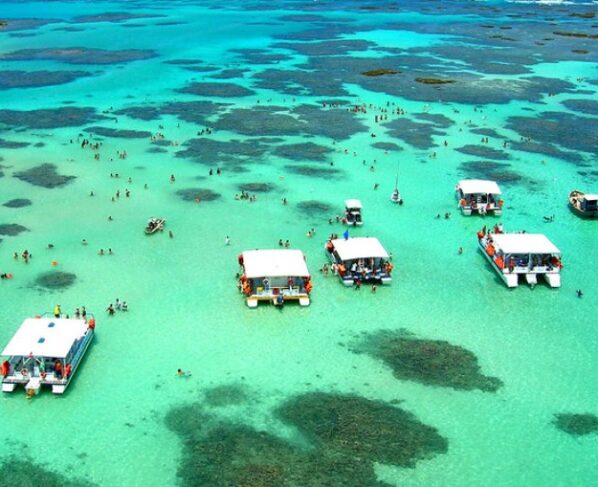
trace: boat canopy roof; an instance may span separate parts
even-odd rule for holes
[[[461,189],[464,194],[495,194],[499,195],[502,194],[501,191],[496,182],[487,180],[479,180],[471,179],[469,180],[461,180],[458,184],[458,188]]]
[[[508,234],[492,234],[492,239],[495,247],[506,254],[560,254],[560,250],[543,234],[513,233]]]
[[[345,207],[348,209],[362,209],[362,204],[360,200],[356,199],[349,199],[345,200]]]
[[[65,358],[75,341],[83,337],[88,329],[87,321],[80,319],[69,319],[53,318],[27,318],[2,352],[2,356],[27,356],[31,355],[40,357]]]
[[[587,201],[598,201],[598,194],[584,194],[582,198],[583,199]]]
[[[331,241],[339,257],[343,261],[365,258],[388,258],[388,254],[382,246],[377,238],[369,237],[358,237],[354,238],[350,238],[346,240],[342,239],[335,239]]]
[[[247,278],[280,277],[309,277],[309,273],[303,253],[299,250],[289,249],[276,249],[272,250],[257,250],[245,251],[242,253],[244,270]]]

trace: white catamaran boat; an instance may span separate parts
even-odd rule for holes
[[[337,273],[344,285],[351,286],[359,282],[366,282],[390,284],[392,280],[391,275],[393,265],[389,259],[389,255],[376,238],[365,237],[329,240],[325,247],[330,260],[335,268]]]
[[[273,250],[259,250],[245,251],[239,256],[238,260],[243,270],[239,283],[240,290],[246,295],[247,305],[251,308],[257,307],[259,301],[269,301],[276,305],[280,306],[289,300],[298,300],[301,306],[308,306],[310,302],[310,293],[312,289],[311,277],[307,267],[304,255],[301,251],[289,249],[277,249]]]
[[[525,276],[526,282],[533,287],[537,284],[538,276],[543,276],[551,288],[561,287],[560,273],[563,266],[560,259],[560,251],[547,237],[541,234],[515,233],[487,233],[483,230],[478,233],[479,248],[508,287],[517,287],[521,275]]]
[[[345,201],[345,215],[343,219],[343,223],[350,226],[363,226],[362,215],[362,209],[363,207],[361,201],[356,199],[349,199]]]
[[[9,357],[3,361],[1,367],[3,392],[13,392],[18,384],[23,384],[29,395],[37,394],[42,386],[47,385],[51,386],[53,394],[63,394],[70,383],[94,335],[95,321],[93,317],[86,320],[49,317],[45,315],[40,317],[26,319],[2,352],[2,357]]]
[[[500,199],[501,191],[496,182],[484,180],[460,180],[456,187],[456,196],[459,202],[459,207],[464,215],[470,216],[474,211],[482,215],[492,212],[497,216],[501,215],[504,202]]]

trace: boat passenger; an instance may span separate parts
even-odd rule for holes
[[[7,377],[10,373],[10,363],[8,360],[4,360],[2,363],[2,365],[0,367],[0,372],[3,377]]]
[[[62,379],[62,365],[60,361],[58,360],[57,359],[54,365],[54,371],[55,375],[58,379]]]

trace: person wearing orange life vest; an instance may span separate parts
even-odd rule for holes
[[[0,368],[1,375],[4,377],[7,377],[10,373],[10,364],[8,360],[4,360]]]
[[[54,371],[56,378],[61,379],[62,379],[62,365],[60,361],[58,360],[57,360],[54,365]]]

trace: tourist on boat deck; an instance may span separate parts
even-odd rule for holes
[[[0,368],[1,375],[4,377],[7,377],[10,373],[10,363],[8,360],[4,360]]]
[[[62,365],[60,361],[58,360],[57,360],[54,365],[54,371],[55,375],[58,379],[62,379]]]

